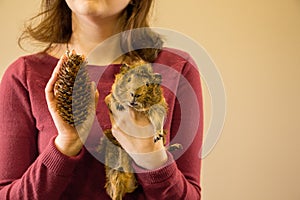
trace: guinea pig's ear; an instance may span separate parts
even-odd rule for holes
[[[122,66],[120,68],[120,73],[124,74],[125,73],[130,69],[130,66],[127,64],[126,63],[122,64]]]
[[[152,68],[150,64],[145,64],[138,66],[137,69],[139,73],[144,74],[152,73]]]
[[[148,72],[153,72],[153,69],[151,64],[150,63],[146,63],[148,64],[145,64],[145,67]]]
[[[160,85],[162,81],[162,77],[161,74],[155,73],[153,76],[153,83],[155,84],[159,84]]]

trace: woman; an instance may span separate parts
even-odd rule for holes
[[[65,123],[57,114],[53,92],[53,86],[59,69],[66,56],[63,56],[67,48],[74,49],[79,53],[87,55],[100,43],[111,36],[119,32],[144,27],[149,27],[148,20],[152,0],[93,0],[89,1],[81,0],[44,0],[42,4],[43,11],[36,17],[41,19],[37,26],[29,25],[20,41],[28,37],[48,45],[43,52],[19,58],[7,69],[1,81],[0,118],[0,199],[110,199],[105,190],[105,176],[104,165],[92,155],[93,147],[98,141],[88,147],[84,146],[75,129]],[[167,142],[172,141],[174,137],[183,145],[184,151],[180,156],[172,155],[164,150],[160,154],[161,159],[157,161],[156,157],[132,157],[138,183],[138,188],[133,192],[125,195],[123,199],[200,199],[200,166],[201,162],[198,156],[201,147],[203,126],[201,89],[199,75],[197,69],[187,54],[172,49],[162,49],[162,41],[158,35],[148,30],[136,35],[133,41],[130,31],[123,35],[120,42],[124,52],[128,52],[108,66],[103,71],[103,67],[90,66],[89,71],[93,74],[102,73],[101,79],[97,83],[98,94],[95,88],[91,92],[97,102],[96,115],[102,130],[112,127],[104,100],[105,96],[109,93],[115,76],[123,62],[129,63],[141,60],[166,66],[176,72],[173,77],[168,73],[161,72],[163,80],[167,80],[174,89],[165,88],[164,94],[169,106],[168,116],[164,128],[169,132]],[[164,149],[161,141],[154,143],[152,138],[137,138],[127,135],[113,123],[113,133],[124,149],[130,153],[145,153],[150,156],[152,152]],[[142,38],[147,42],[153,43],[154,48],[131,51],[137,38]],[[196,104],[191,101],[188,92],[190,85],[197,100]],[[92,136],[97,130],[89,125],[86,129],[81,130],[83,134],[88,134],[90,127]],[[196,110],[202,119],[198,120],[192,114],[188,116],[181,113],[192,112]],[[189,109],[183,109],[187,104]],[[178,133],[184,131],[184,136]]]

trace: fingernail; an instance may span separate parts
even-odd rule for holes
[[[93,80],[91,83],[91,84],[94,90],[96,90],[96,84]]]
[[[117,130],[117,127],[114,123],[112,126],[112,129]]]

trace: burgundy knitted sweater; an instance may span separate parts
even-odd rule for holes
[[[44,53],[39,53],[22,57],[13,62],[6,71],[1,81],[0,89],[1,93],[0,98],[0,199],[31,199],[51,200],[62,199],[79,200],[110,199],[105,190],[105,174],[103,162],[103,153],[95,151],[104,130],[111,127],[107,108],[104,102],[104,98],[110,92],[115,76],[119,71],[120,65],[113,64],[108,66],[87,66],[91,77],[97,83],[100,97],[96,112],[96,118],[86,144],[78,155],[74,157],[65,156],[56,149],[54,142],[57,132],[47,107],[45,98],[44,89],[59,59]],[[203,120],[202,97],[199,73],[191,58],[185,53],[171,49],[163,49],[157,58],[153,70],[162,74],[164,91],[164,95],[169,106],[168,115],[164,128],[168,131],[167,143],[179,143],[183,144],[183,150],[179,150],[172,153],[168,153],[169,159],[166,165],[158,169],[150,171],[141,168],[133,163],[139,185],[134,192],[126,195],[123,199],[171,199],[175,200],[184,199],[195,200],[200,199],[200,175],[201,161],[199,157],[203,134]]]

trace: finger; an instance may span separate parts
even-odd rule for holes
[[[90,96],[91,98],[89,102],[87,102],[88,104],[87,106],[88,110],[88,114],[87,119],[89,121],[93,119],[95,115],[95,110],[96,112],[97,105],[99,98],[99,94],[97,88],[96,90],[96,86],[95,82],[91,82],[90,92]]]
[[[62,55],[56,66],[53,71],[52,76],[57,76],[59,72],[61,67],[62,67],[63,63],[67,61],[68,60],[68,56],[69,55],[66,54]]]
[[[54,97],[54,85],[57,79],[58,74],[63,62],[65,62],[67,58],[66,54],[65,56],[64,54],[58,62],[45,88],[46,98],[47,102],[49,102],[53,101]]]
[[[115,125],[115,121],[112,113],[110,112],[109,111],[110,122],[111,120],[111,125],[114,126]]]
[[[124,144],[124,140],[127,135],[123,132],[115,125],[113,125],[111,130],[112,132],[112,134],[120,144]]]
[[[92,82],[92,92],[94,99],[95,106],[95,110],[96,110],[99,99],[99,91],[98,90],[95,82]]]
[[[97,105],[99,97],[99,94],[97,90],[95,82],[91,82],[90,92],[91,98],[89,102],[87,102],[88,104],[88,113],[84,122],[84,123],[78,126],[78,131],[79,129],[80,135],[81,135],[85,136],[87,131],[88,133],[94,121],[95,116],[95,112]]]
[[[88,111],[87,120],[90,121],[93,117],[94,119],[95,113],[95,111],[97,107],[97,105],[99,98],[99,94],[97,89],[96,86],[95,82],[91,82],[90,87],[90,98],[89,102],[85,102],[87,103],[87,107]]]
[[[112,129],[113,129],[117,132],[115,133],[125,133],[124,129],[123,131],[125,125],[127,124],[122,123],[124,120],[120,122],[120,120],[118,120],[114,114],[109,113],[110,121],[111,121]]]

